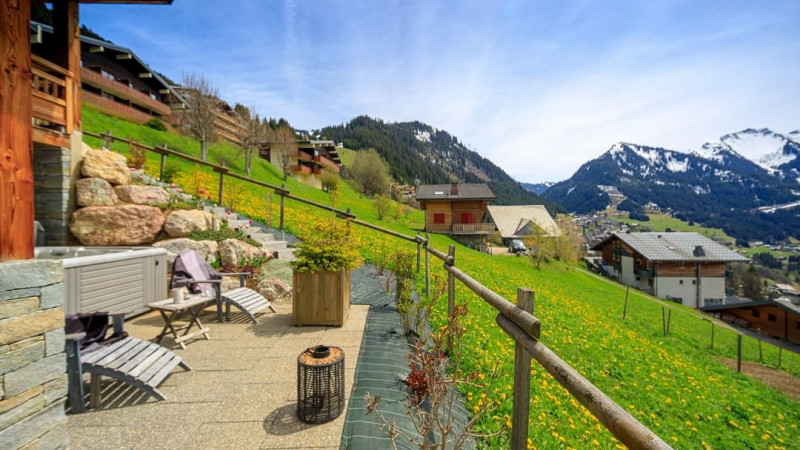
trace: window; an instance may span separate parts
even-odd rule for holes
[[[684,281],[683,280],[679,280],[679,284],[682,285],[683,285]]]
[[[696,280],[692,280],[692,284],[695,285],[696,285]]]
[[[800,321],[797,321],[796,324],[796,328],[799,329],[800,329]]]
[[[757,317],[756,318],[760,317],[760,311],[756,310],[752,310],[752,313],[753,317]]]
[[[461,223],[468,224],[469,224],[473,223],[472,216],[472,214],[470,213],[462,213],[461,216]]]
[[[768,321],[772,322],[776,322],[777,318],[775,314],[768,314]]]
[[[445,222],[445,214],[443,213],[434,213],[434,224],[444,224]]]

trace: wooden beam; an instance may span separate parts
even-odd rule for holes
[[[66,89],[67,107],[67,123],[66,128],[67,134],[71,134],[73,130],[81,131],[81,93],[80,68],[81,52],[79,14],[78,0],[65,0],[58,2],[53,2],[53,24],[56,47],[54,58],[54,62],[72,72],[72,78],[68,80]]]
[[[139,73],[139,78],[153,78],[153,74],[150,72],[142,72],[144,73]]]
[[[161,89],[157,92],[160,94],[168,94],[170,93],[169,89]]]
[[[91,47],[89,50],[90,53],[103,53],[105,49],[103,46],[93,46],[95,47]]]
[[[120,54],[116,55],[116,59],[119,60],[131,60],[132,58],[132,54],[128,53],[124,53],[126,54]]]
[[[31,150],[31,119],[32,103],[31,96],[30,21],[30,0],[7,0],[0,7],[0,66],[0,115],[3,119],[0,123],[0,261],[33,258],[34,252],[33,223],[34,219],[34,192]]]

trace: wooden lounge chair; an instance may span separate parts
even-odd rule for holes
[[[244,286],[246,278],[253,275],[249,272],[237,273],[218,273],[198,254],[194,251],[186,249],[182,251],[174,262],[171,281],[171,289],[186,286],[193,295],[205,296],[211,301],[216,299],[218,321],[230,321],[230,309],[231,305],[237,308],[251,320],[258,323],[255,315],[269,308],[272,312],[277,312],[269,301],[259,293]],[[225,292],[221,290],[221,276],[238,276],[240,281],[240,287]],[[222,307],[225,303],[225,314],[223,319]]]
[[[177,354],[155,343],[127,336],[123,330],[124,314],[112,314],[114,331],[111,336],[105,337],[108,324],[108,313],[93,313],[67,316],[66,337],[66,345],[68,372],[69,396],[72,413],[79,413],[85,411],[83,373],[87,372],[91,374],[90,394],[91,406],[95,409],[99,408],[101,403],[100,388],[101,376],[108,376],[122,381],[141,389],[160,400],[167,399],[158,389],[159,385],[178,364],[187,371],[192,369]],[[94,342],[87,347],[88,340]]]

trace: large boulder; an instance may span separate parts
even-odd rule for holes
[[[213,263],[217,257],[218,245],[216,241],[207,240],[197,241],[186,238],[178,238],[174,239],[163,240],[152,244],[153,247],[159,247],[167,249],[167,259],[170,267],[181,252],[186,249],[193,250],[202,256],[209,263]]]
[[[103,150],[88,150],[83,157],[81,172],[84,177],[97,178],[101,178],[114,185],[121,185],[130,183],[131,179],[130,170],[127,166],[125,156],[111,151]]]
[[[73,213],[70,222],[70,231],[83,245],[100,246],[129,245],[137,245],[148,244],[154,241],[164,222],[163,214],[158,208],[142,205],[125,205],[121,206],[92,206],[79,209]]]
[[[264,279],[259,282],[257,288],[258,292],[271,302],[275,302],[291,298],[292,292],[292,286],[284,281],[276,278],[267,278],[269,279]]]
[[[122,185],[115,188],[116,193],[121,201],[128,203],[143,205],[150,205],[165,204],[169,202],[170,196],[166,190],[157,186],[131,185]]]
[[[266,255],[269,259],[269,253],[265,251],[265,250],[235,239],[226,239],[219,243],[219,251],[222,264],[227,265],[238,266],[241,261],[246,258],[249,259],[259,255]]]
[[[198,232],[212,229],[214,225],[214,216],[210,213],[200,210],[175,210],[168,215],[164,226],[164,231],[171,237],[183,237],[187,236],[193,232]]]
[[[76,181],[77,204],[82,207],[89,206],[112,206],[118,203],[118,198],[113,186],[102,178],[84,178]]]

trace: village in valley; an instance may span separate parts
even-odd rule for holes
[[[86,23],[82,12],[157,10],[184,20],[188,10],[172,1],[18,0],[0,5],[0,114],[0,390],[0,448],[533,448],[797,448],[800,442],[800,238],[790,231],[754,238],[753,227],[718,227],[657,199],[610,184],[544,183],[600,205],[589,212],[570,211],[545,190],[533,192],[457,136],[418,121],[392,122],[362,114],[345,123],[306,130],[287,112],[242,96],[234,82],[199,62],[178,75],[147,38],[108,39],[100,23]],[[793,173],[791,152],[800,147],[800,130],[778,136],[757,129],[762,139],[781,139],[783,170]],[[746,167],[771,184],[758,192],[777,204],[788,175]],[[786,203],[747,210],[770,227],[797,205]],[[689,156],[684,162],[671,159],[665,164],[680,175],[690,170]],[[288,48],[303,40],[292,32],[285,35]],[[689,186],[699,198],[712,190],[706,186]],[[282,20],[296,26],[293,8]],[[237,4],[263,13],[271,7]],[[295,65],[285,71],[305,80]],[[606,154],[622,155],[622,142]],[[637,177],[623,168],[626,183]],[[320,118],[329,110],[319,100]],[[653,162],[659,158],[636,147]]]

